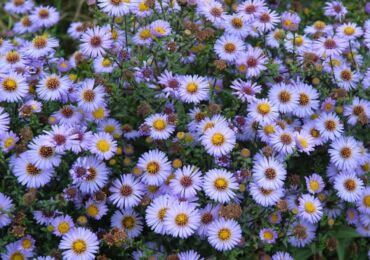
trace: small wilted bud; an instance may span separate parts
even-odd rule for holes
[[[173,255],[168,255],[166,258],[166,260],[180,260],[179,256],[176,254],[171,254]]]
[[[94,201],[101,203],[99,202],[105,202],[107,198],[107,195],[102,191],[98,191],[94,193],[93,196]]]
[[[210,103],[212,104],[209,104],[208,108],[211,114],[218,114],[220,113],[222,108],[221,107],[221,106],[215,103]]]
[[[30,141],[33,137],[33,133],[31,129],[32,128],[27,127],[23,127],[22,129],[21,127],[20,134],[21,140],[26,142]]]
[[[334,100],[343,99],[341,98],[346,98],[348,95],[347,91],[344,89],[341,88],[337,89],[333,90],[333,91],[330,95]]]
[[[338,244],[338,240],[335,238],[333,237],[326,240],[326,246],[329,251],[335,251],[337,248]]]
[[[294,174],[290,176],[289,179],[291,185],[299,185],[301,181],[300,180],[300,176],[296,174]]]
[[[13,225],[10,230],[10,232],[13,236],[18,237],[22,237],[26,234],[25,233],[26,228],[22,226],[18,225]]]
[[[215,59],[214,64],[216,68],[217,69],[222,71],[222,70],[226,69],[227,65],[227,63],[223,60],[216,60]]]
[[[167,45],[167,50],[171,52],[175,52],[177,50],[177,46],[176,42],[169,42]]]
[[[155,3],[155,0],[147,0],[143,3],[148,7],[150,8],[154,7]]]
[[[109,260],[109,258],[107,256],[103,255],[99,255],[95,258],[98,260]]]
[[[23,198],[24,204],[29,205],[33,203],[35,201],[36,197],[36,192],[32,190],[30,190],[30,191],[25,194],[24,194]]]
[[[244,148],[240,151],[240,155],[245,158],[246,158],[250,157],[251,153],[249,149],[245,148]]]
[[[141,205],[144,206],[146,206],[150,204],[151,200],[152,199],[148,196],[144,196],[141,201]]]
[[[242,210],[240,206],[240,205],[233,203],[234,204],[229,204],[225,206],[221,206],[219,213],[220,216],[225,218],[228,219],[238,219],[240,218],[242,214]]]
[[[288,203],[287,201],[282,199],[283,200],[279,200],[277,203],[277,208],[279,211],[284,212],[288,211]]]
[[[142,101],[137,108],[137,114],[142,116],[145,117],[151,112],[151,108],[149,104],[147,102],[143,101]]]
[[[273,150],[270,146],[266,146],[262,148],[262,153],[263,151],[264,156],[269,157],[272,155],[273,151]]]
[[[13,222],[17,224],[18,224],[22,223],[26,216],[24,212],[20,211],[21,212],[17,212],[14,217]]]
[[[172,113],[168,115],[167,120],[169,124],[176,125],[178,121],[178,119],[177,114],[173,113]]]

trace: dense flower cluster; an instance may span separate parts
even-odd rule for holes
[[[370,82],[370,20],[362,21],[347,18],[350,12],[340,1],[325,2],[321,19],[303,25],[305,17],[293,11],[282,10],[262,0],[231,1],[203,0],[107,0],[89,1],[94,21],[72,22],[66,34],[75,41],[75,52],[69,57],[61,47],[63,39],[54,30],[64,16],[56,7],[35,4],[32,0],[7,0],[4,11],[15,20],[7,37],[0,38],[0,140],[1,153],[0,216],[0,250],[2,259],[124,259],[204,259],[211,256],[221,259],[259,259],[289,260],[304,252],[309,256],[330,254],[353,241],[357,247],[357,254],[367,254],[370,234],[370,155],[367,150],[370,104],[368,97]]]

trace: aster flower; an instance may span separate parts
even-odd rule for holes
[[[285,11],[281,16],[281,22],[283,29],[290,31],[297,31],[301,20],[298,14],[294,12],[290,11]]]
[[[100,159],[104,159],[106,160],[111,158],[115,153],[117,148],[117,144],[116,142],[110,134],[102,132],[94,134],[93,135],[90,141],[90,145],[89,147],[90,151],[94,154]]]
[[[170,25],[169,22],[168,22],[164,20],[155,20],[157,21],[153,21],[150,25],[152,35],[153,35],[160,38],[161,37],[169,36],[171,34],[171,30],[172,30]]]
[[[21,0],[23,1],[15,0],[10,0],[5,4],[4,9],[7,12],[11,14],[23,14],[29,12],[34,6],[34,5],[33,1],[29,0]]]
[[[303,247],[311,243],[315,236],[315,233],[316,227],[312,224],[308,222],[303,220],[295,221],[295,222],[289,226],[288,234],[289,238],[288,241],[292,246],[299,247]]]
[[[208,153],[214,156],[221,156],[230,153],[234,146],[236,142],[236,137],[234,132],[230,128],[223,126],[225,125],[220,124],[206,130],[201,138],[202,145],[203,145]]]
[[[262,11],[257,14],[255,18],[254,25],[257,29],[259,32],[264,33],[273,30],[278,22],[279,22],[279,17],[277,13],[267,8],[264,8]]]
[[[231,15],[226,15],[224,16],[224,20],[225,32],[240,38],[245,38],[249,33],[249,23],[244,16],[237,14],[233,14]]]
[[[260,93],[262,89],[261,86],[256,83],[254,83],[251,81],[244,81],[240,79],[237,79],[233,81],[231,86],[230,87],[234,90],[233,94],[238,97],[241,101],[246,102],[250,102],[255,99],[255,95]]]
[[[29,148],[28,154],[30,162],[36,166],[38,168],[43,169],[47,169],[58,166],[61,162],[61,155],[55,152],[55,146],[51,144],[50,143],[45,137],[46,136],[40,136],[35,138],[34,138],[32,142],[30,143]]]
[[[11,221],[10,214],[11,209],[13,206],[13,200],[9,197],[0,192],[0,228],[2,228],[10,224],[12,220]]]
[[[25,97],[28,92],[28,86],[26,82],[24,77],[16,73],[12,72],[7,75],[0,77],[0,96],[1,94],[0,100],[10,102],[15,102],[19,101],[23,98]]]
[[[108,213],[108,208],[105,203],[96,203],[93,199],[89,199],[85,204],[86,215],[94,219],[99,220]]]
[[[209,91],[209,84],[206,78],[196,75],[192,75],[194,76],[182,76],[181,81],[179,89],[180,98],[183,102],[188,103],[192,103],[197,104],[202,101],[208,99]]]
[[[112,45],[112,43],[111,34],[109,33],[107,28],[99,27],[93,27],[95,28],[90,28],[85,31],[81,36],[81,43],[80,48],[82,53],[93,58],[99,56],[103,56],[106,52]]]
[[[168,210],[172,205],[173,201],[172,202],[172,197],[168,195],[163,195],[156,198],[154,198],[150,205],[147,207],[145,216],[147,225],[155,232],[161,234],[166,234],[167,230],[164,224],[164,220]]]
[[[273,255],[272,256],[272,260],[294,260],[292,256],[290,254],[286,252],[279,251],[277,252]]]
[[[74,226],[74,224],[73,219],[68,215],[64,215],[66,216],[61,216],[57,217],[51,221],[51,225],[53,226],[53,233],[58,236],[61,237],[73,230]]]
[[[30,160],[30,156],[28,152],[25,152],[21,154],[20,153],[19,157],[14,160],[14,164],[10,165],[13,173],[17,178],[18,182],[25,186],[29,188],[39,188],[47,184],[50,180],[54,172],[52,169],[41,169],[36,166]]]
[[[337,115],[333,113],[322,113],[319,117],[316,122],[316,126],[319,131],[320,131],[320,135],[325,139],[323,140],[333,140],[341,136],[343,131],[343,125],[340,121]]]
[[[25,47],[23,48],[24,54],[32,58],[37,58],[44,57],[55,52],[54,48],[58,47],[59,45],[58,40],[52,37],[44,35],[38,35],[33,38],[31,42],[26,43]]]
[[[199,234],[201,238],[203,238],[207,237],[209,225],[219,218],[219,214],[220,206],[218,205],[207,204],[206,207],[203,208],[199,210],[200,216],[201,216],[200,223],[201,221],[200,226],[198,229],[198,234]]]
[[[138,165],[144,172],[142,176],[142,181],[147,184],[152,185],[158,185],[164,182],[167,177],[170,173],[171,169],[171,166],[165,153],[158,150],[152,150],[145,153],[139,158]]]
[[[263,243],[271,244],[275,244],[278,236],[277,232],[274,229],[270,228],[264,228],[260,230],[259,235],[260,238]]]
[[[265,1],[259,0],[248,0],[244,1],[238,5],[237,12],[243,16],[249,21],[253,21],[259,13],[260,13],[265,10],[266,10],[266,5]]]
[[[253,165],[252,174],[254,180],[261,188],[268,189],[272,188],[274,189],[282,187],[287,174],[285,169],[283,165],[279,161],[272,157],[268,158],[264,157],[263,158],[256,160]]]
[[[222,59],[231,62],[235,61],[241,53],[245,50],[245,46],[243,41],[239,38],[235,36],[231,35],[224,35],[217,39],[215,43],[214,48],[215,52],[221,60]]]
[[[278,112],[276,107],[272,105],[272,103],[267,99],[256,99],[248,106],[248,110],[250,117],[258,122],[271,122],[275,120],[278,116]]]
[[[146,124],[151,127],[150,128],[150,136],[155,140],[159,140],[168,139],[175,129],[175,126],[169,122],[168,121],[168,116],[164,114],[154,114],[145,119],[145,124]]]
[[[70,260],[74,259],[83,260],[81,259],[91,260],[95,258],[95,254],[97,253],[99,248],[99,244],[97,236],[92,232],[86,228],[78,227],[73,230],[69,233],[62,237],[59,247],[62,251],[63,256],[66,260]]]
[[[108,176],[110,172],[108,168],[104,163],[104,162],[100,160],[94,156],[87,156],[85,157],[80,157],[73,163],[72,167],[69,171],[73,179],[73,183],[84,193],[91,194],[97,191],[105,185],[108,179]]]
[[[338,169],[343,170],[350,170],[354,169],[358,166],[360,153],[359,146],[358,142],[352,137],[340,137],[333,141],[330,147],[329,152],[331,161]]]
[[[134,178],[131,174],[124,174],[126,175],[121,175],[120,179],[117,179],[113,181],[112,185],[109,190],[111,193],[109,200],[117,207],[121,209],[131,208],[139,204],[144,193],[144,186],[139,180]]]
[[[86,79],[82,84],[79,90],[78,91],[78,105],[84,110],[89,112],[94,110],[97,109],[104,104],[104,98],[105,92],[102,86],[98,85],[94,87],[95,83],[95,80],[91,79]]]
[[[186,202],[182,202],[178,203],[174,203],[168,210],[164,219],[164,224],[166,228],[167,233],[175,237],[186,238],[192,235],[200,225],[200,215],[197,209]]]
[[[99,0],[98,2],[98,6],[102,11],[106,13],[110,16],[114,16],[114,17],[118,16],[122,16],[126,15],[130,13],[130,8],[132,4],[131,1],[111,0]]]
[[[36,6],[31,13],[30,18],[31,21],[43,27],[48,28],[52,26],[58,22],[60,18],[60,15],[56,8],[51,6]]]
[[[214,200],[218,202],[228,202],[236,196],[235,191],[238,187],[235,177],[229,172],[225,170],[221,169],[213,169],[205,173],[204,180],[203,189],[207,196]]]
[[[240,225],[236,221],[232,219],[228,220],[220,219],[215,221],[209,226],[208,231],[208,241],[216,250],[220,251],[224,251],[229,250],[235,247],[239,243],[242,238],[242,231]]]
[[[355,97],[350,105],[345,105],[343,114],[348,118],[347,122],[352,125],[354,125],[359,121],[361,116],[365,116],[368,122],[368,119],[370,115],[370,103],[366,100],[361,99],[357,97]]]
[[[331,56],[340,55],[344,50],[347,46],[347,45],[344,39],[336,36],[331,36],[333,37],[322,37],[317,40],[313,43],[313,49],[316,50],[317,54],[322,57],[327,56]]]
[[[183,167],[176,170],[174,178],[170,180],[170,186],[175,195],[176,194],[177,194],[181,196],[181,197],[188,198],[195,196],[197,192],[198,191],[202,189],[203,181],[201,174],[201,173],[197,167],[188,165],[190,166],[183,166]]]
[[[357,88],[357,84],[360,78],[360,77],[359,73],[356,72],[351,70],[348,66],[344,66],[334,69],[334,74],[337,80],[337,82],[338,86],[343,88],[348,91]]]
[[[249,78],[256,77],[260,75],[262,71],[266,70],[266,67],[267,59],[262,50],[262,49],[258,48],[248,47],[246,51],[246,52],[241,53],[237,60],[236,59],[236,63],[239,68],[243,67],[243,73],[245,73],[247,78]]]
[[[305,177],[306,185],[307,189],[310,193],[315,194],[322,192],[325,186],[325,184],[321,176],[315,173],[307,177]]]
[[[370,187],[365,187],[362,191],[358,200],[357,199],[357,204],[358,210],[362,213],[366,214],[370,214]]]
[[[276,204],[284,194],[284,190],[282,188],[272,189],[265,189],[257,184],[253,182],[251,182],[249,188],[250,193],[253,199],[259,204],[265,207],[268,207]]]
[[[323,214],[321,202],[316,198],[309,194],[303,194],[299,199],[298,213],[300,218],[307,221],[311,223],[316,223],[321,219]]]
[[[359,199],[364,185],[362,180],[359,178],[353,173],[342,173],[337,176],[336,177],[334,183],[334,188],[336,189],[338,197],[339,197],[343,200],[349,202],[355,202]]]
[[[19,243],[15,242],[14,243],[10,243],[6,245],[5,250],[6,248],[6,251],[0,255],[2,259],[26,259],[31,257],[32,256],[32,252],[28,252],[19,248]]]
[[[329,1],[331,2],[327,2],[324,8],[324,14],[327,16],[331,16],[338,20],[342,20],[347,13],[348,12],[346,7],[343,5],[341,1]]]

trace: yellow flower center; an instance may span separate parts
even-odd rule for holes
[[[111,134],[115,131],[115,127],[112,125],[107,125],[104,127],[104,131]]]
[[[99,140],[96,144],[96,148],[101,152],[107,152],[109,151],[111,146],[109,142],[106,140],[103,139]]]
[[[274,133],[275,131],[275,129],[273,125],[266,125],[264,128],[264,132],[269,135]]]
[[[189,219],[187,215],[185,213],[182,213],[178,214],[175,218],[175,223],[179,226],[183,226],[187,225]]]
[[[149,29],[144,29],[140,32],[139,36],[140,34],[140,38],[144,39],[145,40],[151,37],[151,33]]]
[[[220,145],[224,144],[225,140],[225,138],[223,134],[219,133],[215,133],[212,137],[211,141],[213,145],[218,146],[222,146]]]
[[[138,7],[138,8],[140,12],[144,12],[149,10],[149,7],[144,3],[146,2],[141,2]]]
[[[154,174],[158,173],[159,169],[160,169],[160,165],[156,162],[154,161],[152,161],[148,163],[147,166],[147,172],[151,173],[149,174]]]
[[[81,239],[77,239],[79,240],[75,240],[72,244],[72,249],[76,254],[80,254],[84,253],[87,249],[87,245],[85,241]]]
[[[218,234],[218,238],[223,241],[226,241],[230,239],[231,237],[231,233],[230,229],[226,228],[223,228],[219,230]]]
[[[68,222],[63,222],[65,221],[61,222],[58,226],[58,229],[59,233],[63,234],[67,233],[70,229],[70,224],[69,226]]]
[[[160,118],[153,121],[153,128],[158,131],[161,131],[165,129],[167,125],[166,121]]]
[[[304,207],[305,211],[310,214],[312,214],[316,212],[316,207],[314,203],[310,201],[306,201],[308,202],[305,202]]]
[[[353,35],[355,32],[355,28],[351,27],[345,27],[344,30],[344,34],[348,35],[349,36]]]
[[[319,182],[315,180],[311,180],[309,184],[311,190],[315,191],[314,192],[318,191],[320,186],[319,187]]]
[[[363,202],[366,207],[370,207],[370,195],[366,195],[365,197],[364,195]]]
[[[109,67],[111,65],[111,61],[109,59],[105,58],[104,60],[103,58],[102,65],[104,67]]]
[[[135,219],[131,216],[127,216],[123,218],[122,223],[122,224],[126,229],[131,230],[135,225]]]
[[[225,190],[228,186],[228,183],[226,179],[222,177],[217,178],[214,182],[214,186],[215,186],[217,190],[221,191]]]
[[[14,139],[13,137],[9,137],[5,139],[4,143],[4,147],[7,148],[11,147],[14,143]]]
[[[294,40],[294,44],[297,46],[301,46],[303,44],[304,40],[305,39],[301,36],[296,36]]]
[[[193,83],[189,83],[186,87],[187,92],[188,92],[192,94],[196,92],[197,92],[198,88],[198,85],[196,83],[192,82]]]
[[[166,33],[166,29],[162,27],[158,27],[160,26],[154,28],[154,30],[158,33],[162,35],[164,35]]]
[[[3,81],[3,86],[6,91],[11,92],[15,91],[17,88],[17,83],[14,79],[8,78]]]
[[[283,23],[285,27],[288,27],[292,25],[293,23],[294,22],[290,19],[286,19]]]
[[[93,217],[97,216],[99,212],[99,210],[97,206],[95,205],[90,205],[87,209],[87,214]]]
[[[300,147],[307,148],[308,146],[308,142],[305,138],[301,137],[298,137],[300,138],[297,138],[299,142],[299,144],[302,146]]]
[[[30,249],[32,246],[32,241],[28,239],[24,239],[22,242],[22,247],[25,249]]]
[[[24,255],[17,251],[10,256],[10,260],[23,260],[25,259]]]
[[[262,103],[258,105],[257,108],[258,112],[263,115],[265,115],[269,113],[271,109],[270,110],[270,105],[266,103]]]
[[[167,212],[167,208],[163,208],[159,210],[158,213],[158,219],[160,219],[160,221],[163,221],[165,216]]]
[[[273,233],[272,232],[267,230],[268,231],[264,231],[263,236],[265,240],[272,240],[273,238]]]
[[[97,119],[101,119],[105,116],[105,112],[104,108],[100,107],[102,108],[99,108],[93,111],[93,113],[92,113],[94,118]]]

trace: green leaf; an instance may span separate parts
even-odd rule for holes
[[[307,248],[303,248],[299,249],[295,248],[296,249],[292,249],[292,254],[294,259],[305,260],[312,256],[312,252],[311,249]]]

